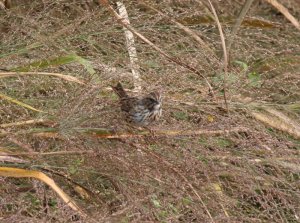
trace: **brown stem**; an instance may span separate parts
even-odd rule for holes
[[[223,82],[224,88],[224,100],[227,112],[228,113],[229,113],[229,109],[227,99],[227,88],[228,64],[228,56],[226,48],[225,37],[223,33],[221,25],[219,20],[215,9],[213,5],[210,0],[208,0],[210,6],[214,16],[215,20],[216,21],[219,32],[220,35],[223,52],[223,56],[224,62],[223,61],[224,71],[224,78]]]
[[[231,46],[234,40],[239,28],[241,25],[243,20],[247,13],[250,8],[251,5],[254,0],[247,0],[243,6],[243,7],[237,18],[233,28],[231,32],[231,37],[228,42],[228,45],[227,50],[229,56],[230,54],[230,52]]]

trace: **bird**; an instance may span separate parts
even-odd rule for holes
[[[147,126],[153,122],[158,120],[162,114],[162,97],[160,91],[155,91],[143,96],[139,97],[130,97],[124,89],[120,82],[115,86],[111,86],[114,92],[116,93],[120,100],[120,107],[124,114],[126,121],[135,125],[140,126]]]

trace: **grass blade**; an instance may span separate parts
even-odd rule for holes
[[[1,98],[8,101],[16,104],[22,107],[38,112],[44,112],[44,111],[37,109],[29,105],[18,100],[5,95],[0,93],[0,98]]]

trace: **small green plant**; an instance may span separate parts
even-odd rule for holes
[[[153,197],[151,200],[151,201],[156,208],[161,208],[161,205],[159,201],[156,197]]]
[[[209,162],[209,160],[204,156],[200,155],[199,154],[196,158],[206,164],[210,163]]]
[[[184,206],[191,205],[193,202],[191,198],[187,197],[183,197],[181,201]]]
[[[73,161],[73,162],[69,167],[69,172],[70,174],[74,174],[77,173],[81,165],[84,161],[84,160],[83,158],[79,159],[79,158]]]
[[[200,137],[198,141],[201,145],[207,146],[209,144],[207,138],[201,137]]]
[[[175,111],[174,113],[173,111],[173,115],[172,113],[173,117],[174,117],[178,120],[185,121],[187,121],[189,117],[188,114],[182,111]]]
[[[248,72],[247,76],[249,83],[250,86],[253,87],[261,87],[261,75],[258,73],[254,71],[249,73]],[[246,74],[248,71],[249,67],[246,62],[236,60],[236,61],[233,62],[236,64],[237,64],[242,67],[244,73]]]
[[[57,200],[52,198],[50,198],[48,202],[48,205],[51,207],[56,207],[57,205]]]
[[[248,70],[248,66],[245,62],[236,60],[235,59],[234,63],[241,66],[243,69],[243,71],[247,71]]]
[[[35,195],[35,194],[28,192],[27,194],[26,192],[25,199],[30,202],[30,207],[27,207],[31,210],[39,210],[39,207],[40,209],[42,203],[38,197],[36,196]]]
[[[228,147],[232,145],[232,142],[230,140],[223,138],[217,138],[217,144],[221,147]]]
[[[156,144],[150,144],[148,147],[149,150],[155,151],[160,150],[160,147]]]
[[[248,74],[249,84],[250,86],[255,87],[261,87],[261,75],[255,72],[252,72]]]

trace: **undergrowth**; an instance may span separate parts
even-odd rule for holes
[[[300,204],[299,140],[262,123],[253,117],[252,110],[267,107],[279,109],[299,123],[299,84],[300,60],[299,33],[285,18],[263,1],[254,3],[232,45],[227,84],[229,114],[224,107],[223,96],[224,92],[220,38],[217,28],[207,8],[199,1],[160,1],[152,5],[196,32],[204,40],[215,55],[202,48],[189,36],[164,17],[134,1],[124,1],[128,11],[131,25],[158,46],[173,56],[190,65],[207,77],[215,92],[215,98],[211,97],[204,79],[184,68],[169,61],[139,39],[135,38],[141,75],[143,92],[148,92],[159,87],[163,89],[163,119],[151,126],[154,133],[139,137],[107,139],[93,136],[95,129],[129,133],[138,131],[127,124],[120,114],[117,98],[110,89],[110,85],[120,81],[129,89],[133,89],[133,84],[123,30],[104,7],[93,1],[37,1],[29,2],[18,0],[8,11],[0,11],[0,69],[12,72],[45,72],[71,75],[86,83],[81,84],[56,77],[37,74],[0,77],[0,93],[31,106],[40,111],[35,111],[0,97],[0,124],[40,119],[45,121],[38,123],[0,128],[0,152],[23,153],[20,157],[28,163],[2,163],[1,166],[41,170],[51,176],[64,191],[75,200],[89,217],[83,218],[73,211],[51,190],[39,181],[28,179],[0,178],[0,218],[1,222],[165,222],[260,222],[299,222]],[[230,30],[242,4],[235,1],[213,1],[219,16],[226,38],[230,38]],[[191,135],[156,135],[155,131],[186,131],[231,129],[244,126],[248,131],[217,134]],[[300,9],[296,1],[283,1],[297,18],[300,14]]]

